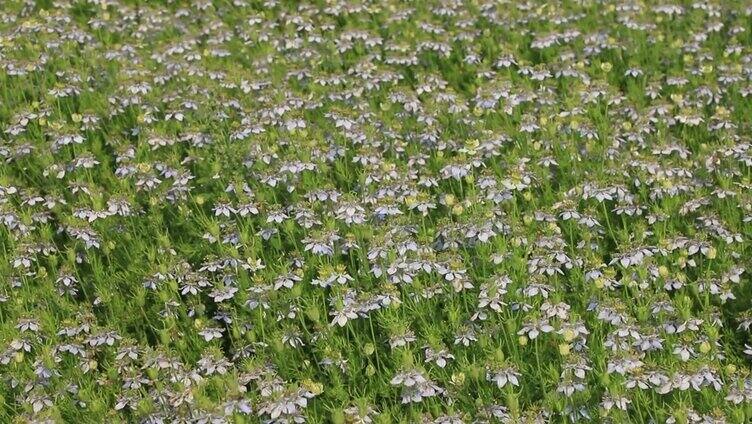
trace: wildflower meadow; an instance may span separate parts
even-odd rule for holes
[[[315,0],[0,0],[0,423],[194,423],[471,424],[494,423],[585,423],[752,424],[752,95],[752,4],[747,0]]]

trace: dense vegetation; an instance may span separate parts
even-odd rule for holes
[[[0,1],[0,423],[493,423],[752,423],[752,284],[748,272],[752,226],[752,42],[752,6],[744,1],[647,2],[641,1],[274,1]]]

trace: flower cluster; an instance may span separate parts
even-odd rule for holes
[[[0,422],[277,423],[534,423],[583,422],[752,423],[752,285],[749,274],[752,230],[752,6],[741,0],[695,0],[686,2],[434,0],[426,1],[329,0],[313,2],[258,0],[133,2],[126,0],[6,0],[0,14]]]

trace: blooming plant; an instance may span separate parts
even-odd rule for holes
[[[752,423],[752,283],[748,271],[752,248],[752,6],[745,0],[640,1],[436,0],[406,2],[391,0],[153,0],[0,0],[0,423],[564,423]]]

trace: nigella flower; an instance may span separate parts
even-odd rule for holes
[[[356,237],[352,233],[348,233],[342,240],[341,247],[341,253],[345,255],[349,254],[351,252],[359,250],[360,246],[357,241]]]
[[[549,333],[554,331],[554,327],[550,325],[549,321],[545,319],[539,319],[531,321],[525,323],[522,328],[518,331],[517,335],[525,335],[531,339],[535,339],[542,333]]]
[[[310,251],[316,255],[329,256],[333,256],[334,253],[334,249],[329,240],[325,238],[306,238],[301,241],[304,243],[304,251]]]
[[[371,424],[374,422],[373,418],[378,412],[372,407],[367,405],[361,406],[354,405],[347,408],[345,408],[344,412],[348,423],[357,424]]]
[[[615,407],[620,410],[626,411],[629,406],[632,402],[630,399],[624,396],[614,396],[605,392],[601,401],[600,406],[607,411],[609,411]]]
[[[290,218],[285,212],[280,209],[273,209],[268,212],[266,222],[269,223],[274,223],[279,224],[286,220]]]
[[[449,282],[457,293],[466,289],[470,289],[474,287],[467,275],[467,269],[461,268],[462,264],[457,261],[452,261],[446,266],[440,265],[437,270],[439,274],[443,276],[445,281]]]
[[[375,207],[373,213],[375,217],[379,220],[383,220],[391,216],[396,216],[404,214],[399,208],[399,206],[395,203],[391,203],[382,201],[379,205]]]
[[[748,379],[743,380],[736,376],[728,385],[730,386],[726,400],[736,405],[752,400],[752,382]]]
[[[540,311],[549,319],[554,318],[558,318],[562,320],[567,320],[569,316],[569,312],[571,308],[571,306],[563,302],[560,302],[556,304],[552,304],[548,302],[544,302],[540,307]]]
[[[636,78],[641,76],[645,73],[642,69],[634,67],[627,69],[624,74],[626,76],[632,77]]]
[[[494,278],[490,281],[483,283],[480,290],[478,304],[478,308],[483,308],[487,307],[496,312],[501,312],[503,306],[507,304],[502,300],[507,291],[507,286],[511,283],[511,279],[505,275]]]
[[[271,423],[301,423],[305,422],[305,418],[303,414],[304,409],[308,406],[308,400],[316,396],[311,392],[304,389],[289,389],[279,388],[266,396],[259,406],[257,413],[260,416],[268,415],[271,419]]]
[[[447,415],[443,415],[433,420],[429,420],[426,422],[433,424],[465,424],[465,420],[462,414],[457,413],[455,414]]]
[[[318,363],[325,367],[329,367],[333,366],[337,367],[343,374],[347,371],[347,366],[348,360],[341,357],[341,354],[337,353],[334,357],[325,357]]]
[[[296,282],[302,281],[302,277],[295,273],[288,272],[278,277],[274,280],[274,290],[278,290],[284,287],[285,288],[291,289]]]
[[[515,386],[519,386],[519,380],[520,374],[514,366],[506,366],[501,368],[491,367],[486,367],[486,379],[491,382],[495,383],[499,388],[503,388],[508,383]]]
[[[39,322],[37,319],[29,318],[25,318],[19,320],[16,328],[20,330],[21,333],[28,331],[35,332],[39,332]]]
[[[573,376],[576,378],[583,380],[585,379],[588,372],[592,371],[592,367],[589,366],[587,357],[579,355],[572,355],[563,366],[561,377],[564,378],[568,376]]]
[[[275,235],[279,233],[279,229],[272,227],[268,227],[260,230],[257,234],[257,235],[261,237],[265,240],[269,240],[270,239]]]
[[[615,372],[621,375],[624,375],[642,367],[644,364],[641,360],[634,356],[626,354],[618,357],[614,357],[608,361],[607,366],[606,372],[609,374]]]
[[[75,297],[78,293],[78,281],[75,277],[69,276],[63,276],[54,281],[57,287],[57,291],[59,295],[68,294]]]
[[[443,179],[449,179],[460,180],[466,177],[471,171],[471,164],[458,161],[459,162],[447,165],[441,170],[441,174]]]
[[[417,369],[412,369],[399,372],[394,376],[390,382],[391,385],[402,387],[402,403],[420,403],[424,398],[433,397],[444,393],[444,390],[427,378]]]
[[[128,359],[134,361],[139,359],[140,350],[137,346],[129,345],[122,345],[118,350],[116,356],[116,360],[121,361]]]
[[[340,309],[330,312],[330,314],[333,318],[331,324],[332,326],[337,325],[341,327],[345,326],[348,320],[353,320],[358,318],[358,314],[355,305],[349,304],[351,305],[346,305]]]
[[[476,328],[472,325],[467,325],[460,328],[455,334],[454,344],[456,345],[460,344],[466,347],[473,343],[479,341],[476,332]]]
[[[222,356],[208,354],[201,357],[197,364],[202,373],[207,376],[211,375],[216,374],[222,375],[228,372],[232,365],[229,361]]]
[[[229,218],[231,214],[237,213],[236,212],[236,210],[229,204],[220,202],[215,205],[213,209],[215,213],[215,216],[224,216]]]
[[[563,412],[572,423],[581,421],[582,420],[591,421],[592,419],[587,407],[583,406],[577,407],[571,404],[567,404],[564,408]]]
[[[663,350],[663,339],[656,333],[652,333],[647,335],[642,336],[634,342],[634,346],[641,352],[647,352],[659,350]]]
[[[575,392],[580,392],[585,390],[586,386],[584,382],[580,380],[570,378],[566,378],[559,382],[557,388],[557,392],[561,393],[567,397],[572,397]]]
[[[412,330],[406,330],[401,333],[394,335],[389,339],[390,348],[394,349],[398,347],[404,347],[413,342],[417,340],[416,336]]]
[[[207,327],[198,332],[203,337],[205,341],[210,341],[216,339],[221,339],[223,335],[224,329],[219,327]]]
[[[752,356],[752,346],[751,346],[745,343],[743,353],[744,353],[747,355],[748,355]]]
[[[286,344],[293,348],[303,347],[305,344],[302,339],[301,334],[296,330],[291,330],[284,333],[281,338],[283,344]]]
[[[430,200],[429,196],[423,192],[419,192],[416,196],[412,196],[405,199],[406,204],[410,210],[417,210],[424,216],[428,216],[431,210],[437,209],[437,205],[434,201]]]
[[[109,331],[107,332],[102,332],[91,336],[86,339],[85,343],[93,347],[98,346],[112,346],[122,338],[117,332],[113,331]]]
[[[47,395],[34,392],[25,397],[25,403],[31,405],[32,409],[35,414],[41,411],[46,408],[52,407],[53,403],[52,399]]]
[[[449,360],[453,360],[455,357],[449,351],[445,349],[435,350],[430,347],[426,347],[424,351],[425,357],[425,362],[431,362],[435,363],[438,367],[443,368],[446,366]]]

